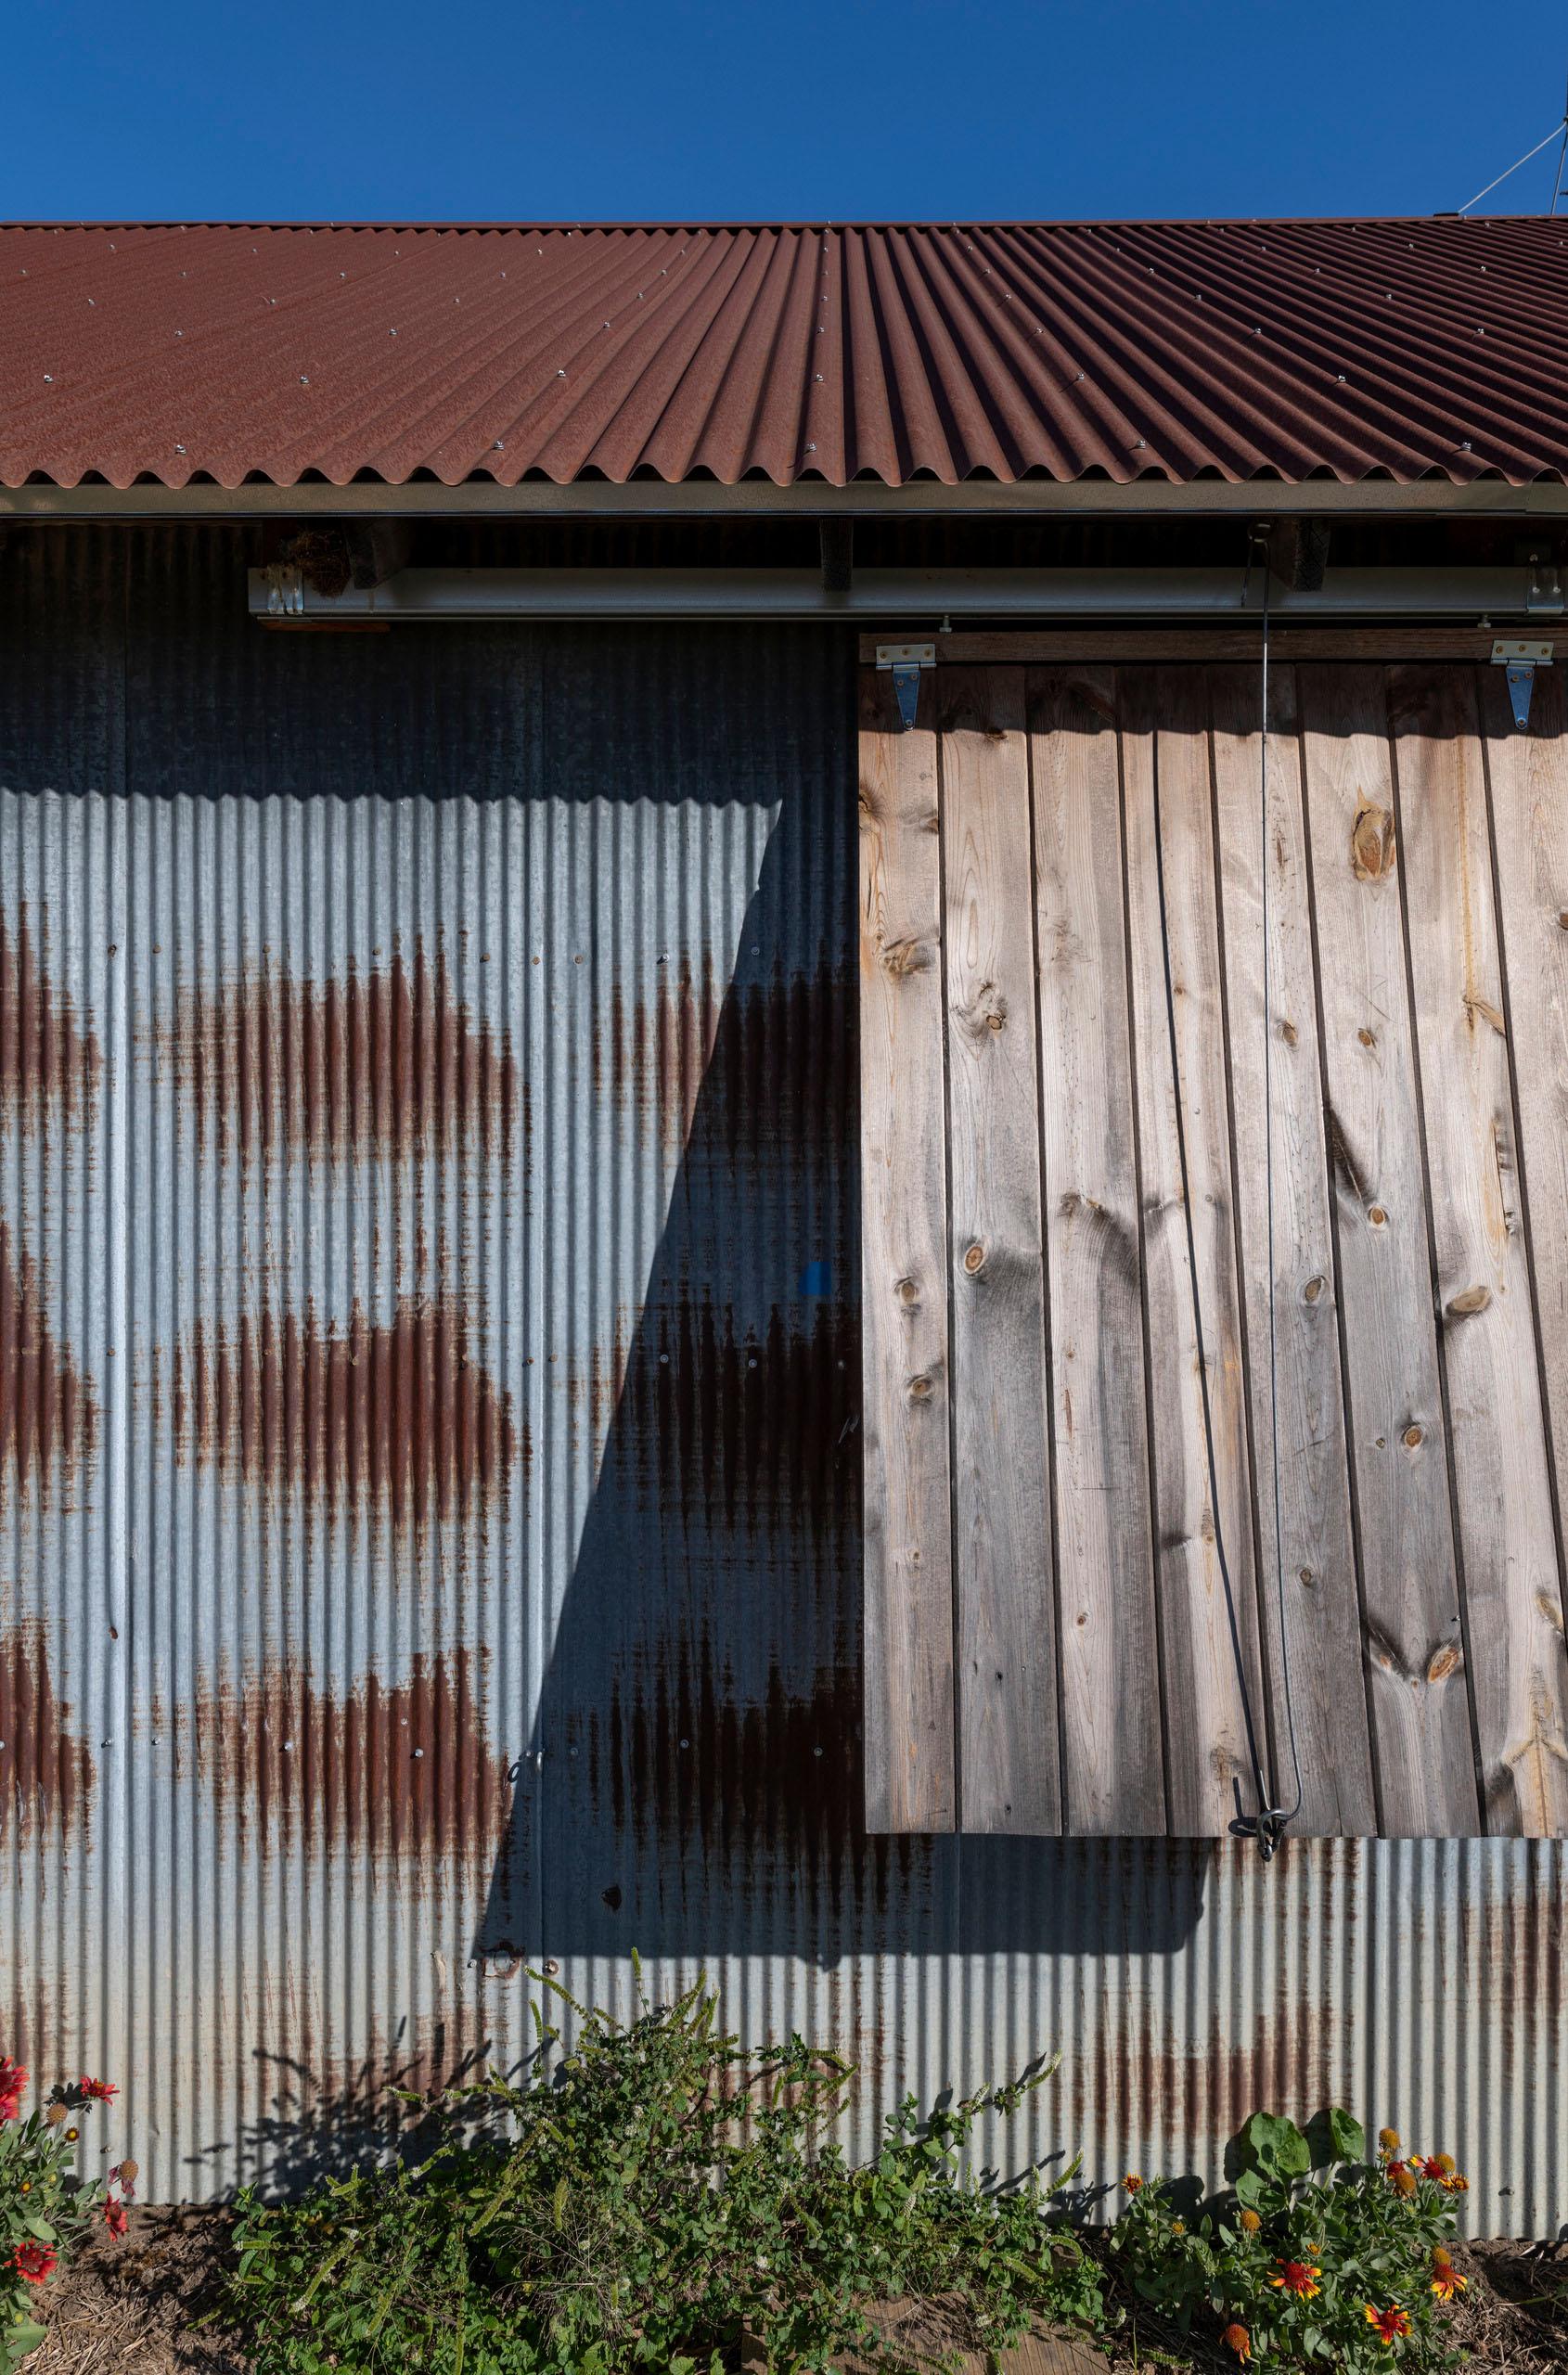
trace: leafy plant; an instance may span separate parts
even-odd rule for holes
[[[1424,2370],[1454,2364],[1440,2307],[1465,2290],[1446,2251],[1455,2225],[1454,2198],[1466,2185],[1446,2156],[1401,2158],[1398,2136],[1382,2130],[1377,2158],[1369,2161],[1363,2130],[1345,2111],[1321,2112],[1304,2131],[1288,2119],[1261,2112],[1250,2119],[1233,2146],[1234,2190],[1201,2213],[1182,2217],[1168,2188],[1125,2179],[1129,2204],[1108,2239],[1111,2262],[1124,2273],[1135,2295],[1185,2331],[1202,2309],[1223,2324],[1223,2341],[1242,2364],[1317,2363],[1356,2371],[1386,2367],[1393,2358]]]
[[[123,2233],[127,2220],[123,2204],[133,2194],[136,2165],[129,2160],[111,2172],[108,2187],[84,2184],[74,2175],[80,2121],[96,2102],[112,2100],[115,2087],[85,2077],[75,2086],[58,2089],[45,2112],[20,2119],[20,2099],[29,2074],[6,2056],[0,2060],[0,2367],[9,2374],[46,2336],[38,2313],[45,2289],[96,2218],[103,2217],[114,2233]]]
[[[901,2352],[867,2315],[868,2301],[939,2298],[977,2346],[998,2350],[1024,2331],[1033,2312],[1095,2318],[1101,2304],[1097,2266],[1051,2214],[1052,2191],[1032,2176],[1014,2189],[960,2172],[975,2119],[987,2111],[1008,2117],[1048,2070],[920,2114],[912,2097],[892,2115],[876,2160],[854,2168],[823,2136],[845,2105],[851,2067],[799,2039],[762,2055],[715,2028],[716,1999],[699,1983],[665,2008],[645,2009],[627,2025],[577,2004],[577,2042],[549,2068],[560,2033],[539,2020],[540,2051],[518,2083],[491,2073],[417,2104],[440,2135],[429,2159],[322,2181],[297,2205],[265,2206],[252,2190],[242,2196],[227,2313],[246,2327],[263,2375],[323,2375],[324,2370],[422,2369],[430,2375],[715,2374],[747,2332],[778,2368],[822,2369],[836,2352],[897,2362]]]

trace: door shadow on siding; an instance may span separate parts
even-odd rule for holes
[[[1197,1925],[1215,1842],[875,1838],[864,1830],[859,1625],[861,1487],[855,815],[851,780],[786,800],[768,847],[692,1114],[645,1302],[628,1342],[603,1349],[585,1393],[605,1431],[601,1468],[558,1629],[531,1751],[542,1758],[533,1838],[521,1789],[515,1829],[498,1858],[475,1952],[482,1956],[792,1954],[827,1965],[863,1952],[1156,1953],[1176,1950]]]

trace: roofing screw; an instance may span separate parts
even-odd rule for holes
[[[493,450],[499,451],[504,451],[504,441],[499,440],[495,441]]]
[[[422,1759],[424,1752],[421,1749],[417,1748],[412,1752],[415,1760],[418,1760]]]
[[[43,375],[45,382],[49,384],[53,384],[53,375],[49,374]]]
[[[558,1974],[559,1967],[559,1962],[554,1959],[546,1959],[544,1965],[544,1969],[546,1973],[553,1975]]]
[[[293,1744],[291,1740],[286,1740],[282,1745],[282,1750],[284,1753],[291,1752],[293,1748]]]
[[[176,444],[174,450],[177,455],[184,456],[186,450],[185,444]]]
[[[309,379],[304,375],[301,375],[300,384],[309,386]]]

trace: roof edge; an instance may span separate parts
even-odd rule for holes
[[[247,482],[230,489],[212,482],[172,488],[161,483],[0,486],[0,523],[51,520],[107,524],[158,520],[230,522],[258,519],[392,517],[418,519],[869,517],[1297,517],[1306,515],[1417,517],[1568,515],[1568,482],[1543,479],[1521,485],[1483,478],[1463,485],[1427,479],[1402,484],[1387,479],[1179,482],[1144,478],[1127,483],[1105,480],[919,481],[900,487],[859,480],[842,487],[813,481],[780,486],[771,481],[523,481],[507,488],[491,481],[392,483],[356,480],[346,484]]]

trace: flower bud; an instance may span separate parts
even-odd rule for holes
[[[1240,2214],[1240,2222],[1242,2231],[1248,2234],[1255,2234],[1260,2230],[1262,2222],[1259,2214],[1251,2208],[1244,2208]]]
[[[58,2126],[63,2123],[68,2115],[67,2107],[63,2102],[56,2101],[47,2106],[45,2115],[46,2124],[51,2126]]]
[[[1396,2153],[1401,2146],[1398,2132],[1390,2127],[1386,2127],[1379,2130],[1378,2142],[1381,2150],[1387,2154]]]
[[[128,2185],[135,2181],[138,2174],[138,2165],[134,2159],[126,2159],[119,2164],[118,2175],[122,2183]]]

